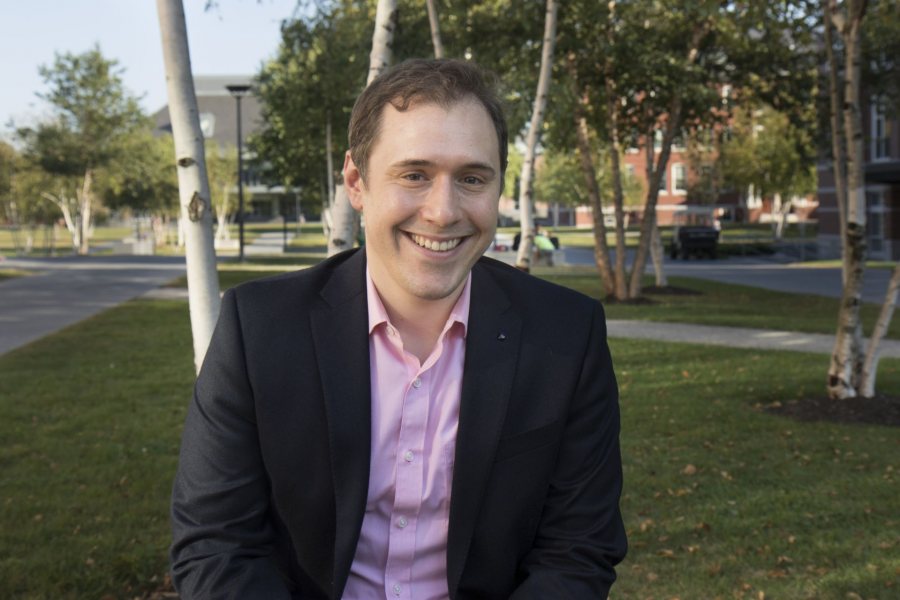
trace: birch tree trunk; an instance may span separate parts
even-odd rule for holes
[[[439,19],[435,2],[435,0],[426,0],[427,9],[434,51],[434,55],[436,59],[440,59],[444,57],[444,51],[441,38],[439,26]]]
[[[54,203],[60,210],[62,214],[66,228],[71,237],[71,243],[73,252],[78,252],[80,245],[80,229],[69,205],[69,200],[61,189],[59,195],[55,195],[45,192],[40,193],[42,197]]]
[[[91,223],[92,213],[92,192],[93,172],[90,168],[85,171],[82,188],[78,195],[79,213],[80,217],[79,226],[79,244],[78,253],[81,255],[88,255],[90,246]]]
[[[615,266],[615,286],[614,293],[617,300],[624,300],[628,298],[628,292],[626,272],[626,235],[624,223],[624,196],[620,161],[621,153],[621,144],[619,135],[618,114],[615,98],[615,84],[611,75],[607,70],[606,78],[607,106],[611,169],[613,189],[613,197],[615,216],[615,245],[616,249]]]
[[[636,251],[629,282],[629,298],[637,298],[641,293],[643,275],[652,242],[653,231],[656,226],[656,208],[663,174],[666,169],[673,139],[680,124],[682,103],[680,97],[676,96],[673,100],[664,132],[659,158],[654,162],[654,145],[653,132],[648,132],[646,137],[647,169],[648,190],[645,202],[638,247]]]
[[[393,37],[396,30],[398,15],[397,0],[378,0],[367,81],[367,86],[383,71],[389,66],[392,60]],[[350,204],[348,195],[338,187],[330,213],[331,226],[328,237],[328,256],[353,247],[354,231],[357,221],[357,216]]]
[[[532,115],[526,141],[526,148],[520,180],[520,190],[519,199],[521,234],[516,263],[516,267],[529,273],[534,250],[534,172],[536,150],[540,140],[550,83],[556,34],[557,4],[555,0],[547,0],[541,63],[537,88]]]
[[[331,234],[328,241],[327,255],[331,256],[353,247],[356,216],[355,211],[351,205],[344,185],[340,184],[335,187],[335,201],[332,207],[330,216]],[[343,237],[338,236],[336,232],[345,232]]]
[[[580,167],[584,178],[592,211],[594,241],[594,257],[606,294],[613,294],[616,288],[615,278],[611,265],[606,237],[606,230],[604,222],[602,200],[596,174],[591,148],[589,132],[585,114],[585,107],[590,105],[590,98],[586,89],[579,93],[577,89],[578,74],[574,56],[570,54],[567,58],[566,65],[572,87],[573,94],[577,99],[574,105],[573,117],[576,130],[576,136]]]
[[[844,240],[847,264],[847,276],[843,287],[836,338],[828,374],[827,391],[831,399],[844,399],[856,397],[862,366],[859,317],[866,245],[866,218],[865,185],[863,170],[863,140],[860,107],[860,75],[861,63],[860,30],[865,8],[865,0],[850,0],[847,4],[846,13],[841,12],[835,0],[829,3],[830,17],[842,39],[845,53],[843,114],[845,131],[849,136],[847,142],[847,226]]]
[[[329,207],[334,204],[335,194],[335,185],[334,168],[333,155],[332,124],[331,115],[329,111],[327,115],[326,126],[326,159],[327,175],[328,203]]]
[[[200,128],[199,115],[193,81],[183,6],[181,0],[157,0],[170,115],[175,146],[182,222],[185,229],[186,260],[190,313],[194,352],[195,370],[200,370],[219,313],[220,301],[213,237],[209,187],[205,161],[203,136]]]
[[[870,398],[875,396],[875,384],[880,351],[880,343],[888,329],[895,309],[898,293],[900,289],[900,263],[894,269],[888,287],[885,300],[868,345],[861,372],[859,389],[861,397]]]

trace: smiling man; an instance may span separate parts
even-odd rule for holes
[[[187,418],[173,497],[173,576],[183,598],[344,598],[349,599],[606,598],[627,545],[618,504],[622,486],[617,389],[606,341],[604,314],[598,302],[481,256],[493,238],[506,159],[507,132],[499,102],[480,71],[471,62],[418,60],[401,64],[374,81],[358,99],[352,114],[343,176],[352,204],[366,219],[366,249],[346,252],[305,271],[249,283],[228,291]]]

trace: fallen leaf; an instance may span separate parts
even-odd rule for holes
[[[697,472],[697,468],[692,464],[687,464],[682,471],[682,474],[689,476],[694,476]]]

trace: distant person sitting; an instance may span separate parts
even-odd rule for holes
[[[553,266],[553,252],[556,248],[550,237],[546,234],[542,232],[537,227],[534,241],[534,245],[536,257],[536,264],[545,264],[548,266]]]

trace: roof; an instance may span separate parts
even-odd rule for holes
[[[252,83],[252,75],[195,75],[194,84],[200,116],[201,128],[206,139],[212,139],[222,146],[237,146],[237,102],[226,89],[226,85],[240,84],[247,85]],[[242,142],[246,143],[247,137],[262,128],[261,103],[252,93],[241,98]],[[172,127],[167,105],[153,115],[156,131],[171,133]]]

